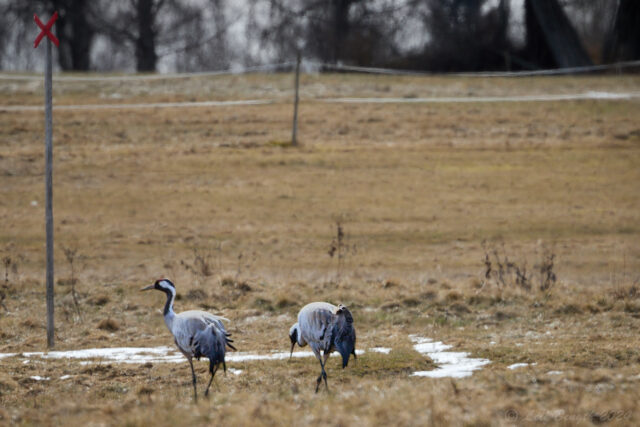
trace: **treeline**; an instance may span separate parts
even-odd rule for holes
[[[54,28],[61,45],[56,51],[58,67],[63,70],[87,71],[134,70],[146,72],[159,70],[194,71],[224,69],[234,66],[248,66],[267,62],[290,61],[300,49],[304,58],[330,63],[435,71],[531,70],[640,59],[640,1],[632,0],[272,0],[0,0],[0,65],[5,69],[34,69],[39,58],[30,46],[38,31],[33,22],[33,12],[47,19],[55,9],[61,15]]]

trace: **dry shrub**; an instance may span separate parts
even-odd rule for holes
[[[114,371],[113,365],[109,364],[95,364],[97,365],[93,365],[89,366],[81,371],[82,374],[86,374],[91,375],[98,374],[102,375],[113,374],[113,369]]]
[[[494,316],[497,321],[500,321],[512,319],[517,317],[516,313],[501,311],[500,310],[495,312]]]
[[[297,302],[291,300],[286,297],[282,297],[280,298],[279,298],[275,305],[276,308],[281,310],[289,307],[293,307],[297,305]]]
[[[220,281],[220,285],[224,287],[229,287],[242,293],[246,293],[252,291],[251,287],[247,281],[240,281],[234,278],[228,276],[224,276]]]
[[[380,307],[381,310],[389,311],[393,311],[398,310],[401,306],[402,305],[398,302],[394,301],[390,302],[389,302],[382,305]]]
[[[452,304],[449,308],[458,315],[471,313],[471,311],[466,304],[457,302],[457,303]]]
[[[95,306],[103,306],[110,302],[110,299],[108,295],[102,294],[101,295],[97,295],[90,298],[88,302],[91,304]]]
[[[181,259],[180,264],[187,270],[203,281],[214,274],[214,268],[212,258],[212,251],[208,250],[202,251],[196,247],[192,247],[193,256],[193,260],[191,264]]]
[[[624,311],[627,313],[633,314],[637,314],[640,313],[640,304],[638,303],[632,302],[628,302],[625,304]]]
[[[613,298],[617,300],[635,299],[640,297],[640,289],[634,284],[630,286],[625,286],[619,287],[615,289],[611,292]]]
[[[146,386],[141,386],[137,391],[137,395],[140,396],[144,396],[148,397],[152,395],[153,394],[155,390],[153,388]]]
[[[104,319],[98,323],[98,329],[105,330],[110,332],[114,332],[119,330],[120,329],[120,325],[116,320],[109,318],[108,319]]]
[[[460,292],[453,290],[455,291],[451,291],[446,295],[445,299],[446,297],[447,302],[451,302],[460,300],[462,299],[462,295]]]
[[[235,282],[236,283],[234,278],[228,276],[224,276],[226,277],[221,278],[220,283],[221,286],[230,287],[231,287],[235,286]]]
[[[540,261],[532,267],[534,269],[528,270],[527,260],[519,261],[515,261],[508,256],[503,242],[499,248],[495,246],[489,248],[486,241],[482,241],[482,246],[484,253],[483,263],[485,267],[485,271],[482,283],[479,289],[488,283],[492,283],[501,289],[505,289],[509,287],[522,289],[526,291],[531,291],[534,286],[534,278],[538,276],[538,289],[542,292],[546,292],[550,290],[556,282],[557,278],[554,269],[556,256],[552,248],[543,245]]]
[[[199,289],[192,289],[188,291],[186,295],[186,299],[191,301],[196,300],[204,300],[208,298],[208,297],[207,293],[203,290]]]
[[[579,306],[575,304],[569,303],[555,310],[555,313],[558,314],[570,315],[581,314],[583,313],[583,309]]]
[[[236,288],[240,291],[244,293],[246,293],[252,291],[252,289],[250,285],[247,282],[243,281],[239,283],[236,283]]]
[[[484,295],[473,295],[467,299],[468,304],[473,305],[487,307],[492,306],[501,301],[500,297],[495,297]]]
[[[478,289],[482,288],[483,284],[482,280],[476,277],[473,277],[469,279],[469,286],[474,289]]]
[[[40,328],[44,326],[38,321],[32,318],[27,318],[20,324],[23,326],[27,328],[34,329]]]
[[[428,291],[420,294],[420,298],[424,300],[433,300],[437,298],[438,297],[438,293],[435,291]]]
[[[383,288],[387,289],[389,288],[398,287],[400,282],[398,280],[394,279],[388,279],[383,282]]]
[[[17,389],[18,383],[14,381],[12,377],[5,373],[0,372],[0,396],[10,393]]]
[[[270,311],[274,311],[274,308],[272,304],[272,301],[268,299],[260,297],[258,297],[254,299],[252,306],[257,309]]]
[[[417,298],[411,297],[409,297],[402,300],[403,304],[407,307],[415,307],[419,305],[420,305],[421,301]]]
[[[601,312],[601,308],[596,305],[592,304],[588,304],[586,307],[586,309],[589,313],[593,314],[597,314]]]

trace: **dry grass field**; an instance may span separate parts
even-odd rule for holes
[[[228,363],[243,373],[220,375],[211,398],[193,402],[188,363],[121,364],[100,359],[85,365],[76,360],[9,357],[0,358],[0,424],[13,425],[387,425],[640,424],[640,373],[640,103],[637,99],[548,102],[337,104],[322,101],[329,97],[464,97],[640,91],[640,76],[485,79],[442,77],[376,77],[356,75],[304,75],[301,80],[299,147],[290,147],[292,75],[255,75],[143,82],[55,82],[54,105],[257,99],[273,100],[268,105],[216,107],[54,111],[54,195],[56,294],[56,350],[173,345],[161,315],[164,295],[137,291],[160,277],[172,278],[179,292],[175,310],[204,309],[231,319],[228,326],[241,352],[289,351],[288,329],[304,303],[321,299],[351,307],[362,355],[344,371],[333,357],[328,366],[330,392],[313,393],[319,364],[310,358]],[[45,352],[43,112],[0,110],[0,353]],[[411,376],[414,371],[435,369],[438,365],[413,349],[410,334],[428,337],[492,362],[468,377],[439,379]],[[1,81],[2,105],[40,105],[43,96],[41,82]],[[208,375],[205,361],[197,364],[201,393]],[[375,346],[392,348],[389,355],[367,351]],[[514,363],[530,363],[525,368],[507,369]]]

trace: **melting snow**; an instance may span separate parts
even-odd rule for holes
[[[156,363],[181,363],[185,361],[184,357],[176,348],[165,346],[157,347],[136,347],[97,348],[67,351],[9,353],[0,353],[0,359],[10,357],[53,359],[79,359],[80,364],[85,365],[99,362],[109,362],[133,364]],[[414,343],[414,349],[420,353],[428,355],[439,367],[431,371],[416,371],[412,375],[436,378],[447,377],[461,378],[471,375],[473,371],[489,363],[486,359],[469,358],[468,353],[444,351],[452,347],[425,337],[409,336]],[[290,358],[290,352],[274,352],[269,353],[231,352],[226,354],[226,362],[247,362],[265,360],[281,360]],[[296,351],[291,356],[295,358],[315,357],[312,351]],[[392,349],[385,347],[375,347],[366,350],[375,353],[389,354]],[[230,368],[229,372],[234,375],[241,375],[243,370]],[[35,380],[48,380],[50,378],[30,377]],[[356,350],[357,355],[365,354],[365,350]],[[63,380],[72,377],[66,374],[59,379]],[[331,354],[339,357],[339,353],[335,352]]]
[[[516,364],[509,365],[507,368],[507,369],[514,370],[521,367],[532,366],[534,366],[538,364],[536,363],[514,363]]]
[[[440,342],[433,342],[433,339],[410,335],[410,339],[414,342],[414,349],[419,353],[428,355],[439,367],[430,371],[419,371],[413,372],[412,376],[421,376],[433,378],[442,378],[446,377],[457,378],[461,378],[471,376],[474,371],[491,362],[486,359],[468,358],[469,353],[463,352],[451,352],[445,351],[452,347]]]
[[[37,357],[47,359],[82,359],[79,364],[86,365],[94,363],[91,359],[98,359],[102,361],[132,364],[157,363],[181,363],[185,361],[184,356],[176,349],[166,346],[136,348],[122,347],[114,348],[98,348],[79,350],[65,351],[37,352],[11,353],[0,353],[0,358],[19,356],[28,358]],[[245,362],[261,360],[281,360],[289,358],[290,352],[273,352],[269,354],[261,354],[245,352],[228,352],[225,358],[227,362]],[[293,358],[314,357],[313,351],[297,351],[292,354]],[[369,351],[384,352],[385,349],[378,348]],[[364,350],[356,350],[357,355],[363,354]],[[331,353],[334,355],[339,353]]]

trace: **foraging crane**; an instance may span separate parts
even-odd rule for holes
[[[196,377],[192,361],[193,356],[198,360],[203,356],[209,358],[209,370],[211,377],[204,395],[208,396],[209,389],[220,364],[221,363],[226,374],[225,354],[226,346],[235,351],[236,349],[231,343],[230,335],[226,331],[222,322],[228,319],[202,311],[196,310],[187,311],[180,313],[174,313],[173,304],[176,294],[175,287],[169,279],[158,280],[154,284],[141,289],[143,291],[155,289],[164,292],[167,297],[163,312],[165,323],[174,337],[175,344],[188,360],[191,368],[195,400],[197,401]]]
[[[342,364],[343,370],[347,365],[351,354],[356,358],[355,348],[356,334],[353,325],[353,317],[347,307],[341,304],[337,307],[325,302],[314,302],[303,307],[298,314],[298,321],[290,328],[289,335],[291,342],[291,357],[296,343],[302,347],[308,343],[321,365],[321,374],[317,379],[316,394],[323,379],[328,391],[327,376],[325,369],[326,362],[331,352],[336,350],[342,355]],[[321,350],[324,356],[320,355]]]

